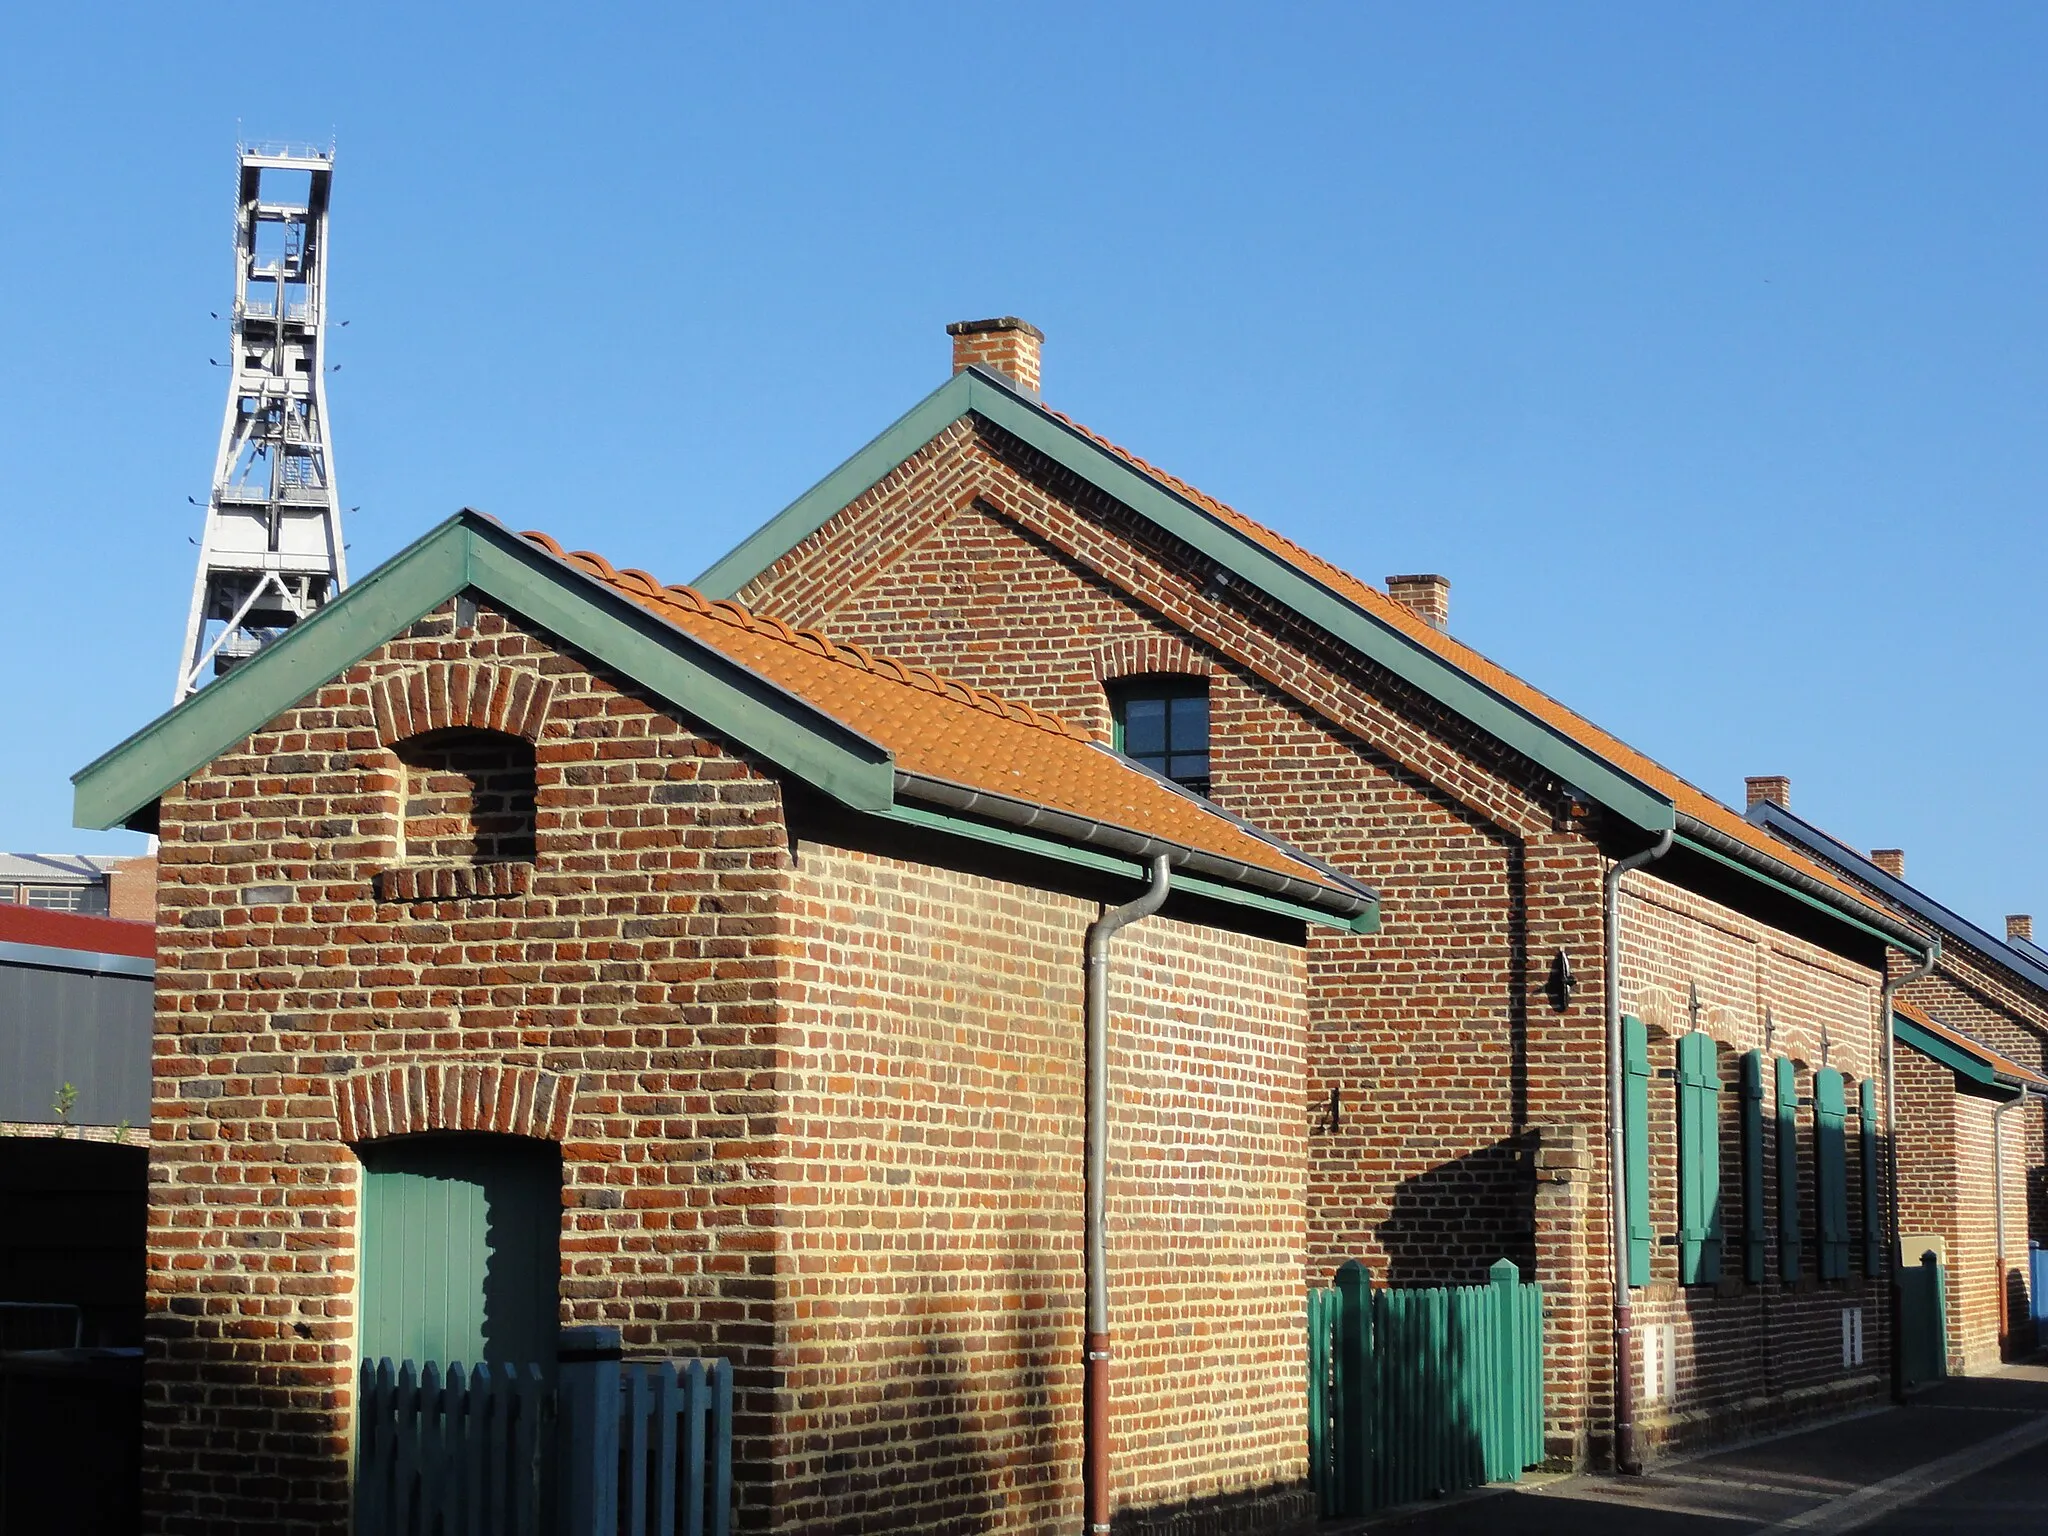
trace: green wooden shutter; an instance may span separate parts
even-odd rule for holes
[[[1880,1206],[1877,1160],[1877,1135],[1874,1080],[1865,1078],[1859,1085],[1859,1128],[1861,1187],[1865,1243],[1864,1265],[1867,1274],[1875,1275],[1883,1270],[1886,1243]]]
[[[1818,1271],[1821,1279],[1845,1279],[1847,1274],[1849,1241],[1845,1149],[1845,1100],[1842,1074],[1833,1068],[1821,1068],[1814,1076],[1815,1175],[1820,1247]]]
[[[555,1148],[521,1139],[477,1134],[403,1140],[371,1148],[365,1155],[361,1353],[365,1357],[442,1363],[537,1363],[551,1371],[559,1270],[560,1166]]]
[[[1752,1049],[1740,1058],[1740,1129],[1742,1150],[1744,1275],[1748,1284],[1761,1284],[1765,1277],[1766,1240],[1765,1179],[1763,1148],[1763,1077],[1761,1052]]]
[[[1780,1276],[1787,1284],[1801,1277],[1803,1242],[1800,1208],[1796,1070],[1790,1059],[1778,1056],[1774,1063]]]
[[[1624,1163],[1627,1212],[1629,1284],[1638,1286],[1650,1282],[1652,1235],[1649,1205],[1648,1092],[1651,1071],[1645,1024],[1638,1018],[1624,1015]]]
[[[1708,1284],[1719,1280],[1722,1239],[1720,1185],[1719,1108],[1720,1083],[1714,1043],[1709,1035],[1695,1030],[1677,1041],[1680,1224],[1679,1241],[1681,1284]]]

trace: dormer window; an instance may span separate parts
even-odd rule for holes
[[[1123,680],[1111,686],[1110,697],[1114,727],[1114,745],[1121,754],[1206,797],[1210,790],[1209,735],[1209,704],[1206,678],[1179,676],[1145,676]]]

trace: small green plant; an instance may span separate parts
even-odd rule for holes
[[[59,1136],[71,1127],[71,1116],[78,1098],[78,1091],[74,1085],[67,1081],[62,1084],[53,1097],[52,1109],[60,1125]]]

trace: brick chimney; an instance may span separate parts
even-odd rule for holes
[[[953,373],[958,373],[975,364],[1000,372],[1033,394],[1040,390],[1043,332],[1015,315],[948,324],[946,331],[953,339]]]
[[[1905,855],[1902,849],[1876,849],[1871,852],[1871,861],[1894,878],[1903,879]]]
[[[1789,777],[1781,775],[1750,776],[1745,780],[1747,792],[1746,808],[1753,808],[1762,803],[1770,803],[1789,811],[1789,798],[1790,784]]]
[[[2006,935],[2009,940],[2021,940],[2031,942],[2033,938],[2032,917],[2025,914],[2014,914],[2006,916]]]
[[[1447,629],[1450,581],[1447,577],[1437,574],[1388,575],[1385,582],[1389,596],[1434,628],[1440,631]]]

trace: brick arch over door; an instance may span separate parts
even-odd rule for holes
[[[462,662],[440,662],[383,677],[372,682],[371,699],[381,742],[387,746],[426,732],[462,728],[492,730],[537,741],[551,700],[552,682],[531,671]]]
[[[351,1143],[437,1131],[485,1131],[559,1142],[566,1137],[576,1079],[532,1067],[473,1061],[445,1061],[394,1065],[351,1074],[342,1085],[337,1104],[339,1139]]]
[[[1129,677],[1152,675],[1181,675],[1209,678],[1217,671],[1212,662],[1180,636],[1168,633],[1149,633],[1142,635],[1124,637],[1101,649],[1095,657],[1095,669],[1099,680],[1106,683]]]

